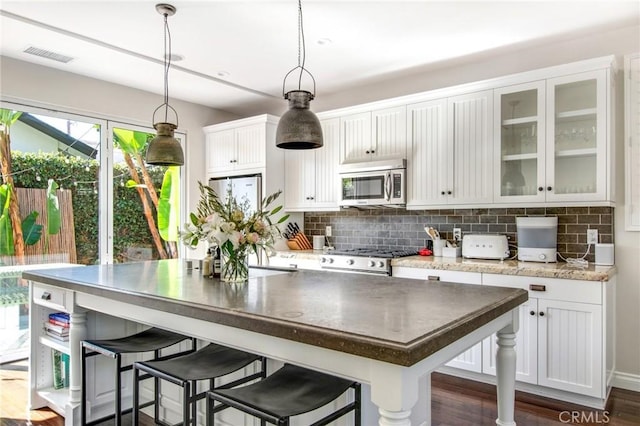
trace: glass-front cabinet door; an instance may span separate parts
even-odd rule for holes
[[[547,159],[545,192],[547,201],[580,201],[605,200],[607,183],[606,166],[607,111],[606,86],[606,72],[604,70],[583,73],[547,80],[547,146],[551,147]]]
[[[544,183],[545,157],[545,122],[544,105],[545,81],[539,81],[494,90],[495,121],[496,125],[495,134],[500,136],[494,140],[498,145],[495,150],[499,158],[495,172],[496,192],[495,197],[496,201],[527,202],[545,201],[545,193],[538,188]]]

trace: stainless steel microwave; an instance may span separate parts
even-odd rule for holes
[[[383,207],[403,207],[406,203],[406,159],[389,159],[363,163],[352,163],[341,165],[339,169],[341,193],[339,203],[341,207],[360,207],[364,208]]]

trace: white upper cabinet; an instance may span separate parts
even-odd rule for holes
[[[607,152],[609,128],[607,101],[608,86],[605,69],[547,80],[547,146],[550,150],[547,154],[546,181],[539,184],[547,192],[546,201],[603,201],[611,199],[611,180],[614,176],[607,176]]]
[[[447,136],[447,99],[441,99],[407,106],[407,110],[409,133],[407,168],[407,208],[445,204],[447,199],[446,194],[441,194],[449,183],[449,172],[451,168]]]
[[[275,151],[275,128],[277,124],[277,117],[265,115],[204,127],[206,137],[207,177],[215,177],[252,172],[265,167],[267,160],[267,152]]]
[[[606,165],[613,164],[613,152],[609,140],[611,131],[607,71],[603,69],[549,79],[495,90],[495,131],[501,135],[496,138],[495,201],[500,203],[543,202],[568,202],[613,201],[613,175]]]
[[[340,118],[320,120],[323,133],[323,147],[311,150],[286,150],[285,155],[285,210],[290,211],[317,211],[338,210],[339,181],[337,171],[339,156]]]
[[[537,202],[545,200],[545,191],[537,190],[545,180],[545,81],[538,81],[525,84],[496,89],[494,93],[494,107],[495,160],[494,174],[495,190],[494,201],[499,202]]]
[[[370,161],[383,158],[395,157],[406,158],[407,153],[406,116],[406,106],[400,106],[347,115],[340,117],[341,124],[340,164],[361,161]]]
[[[493,95],[492,91],[482,91],[408,106],[409,134],[409,151],[408,166],[409,182],[407,208],[427,208],[438,205],[451,204],[461,205],[491,203],[493,198],[492,137]]]

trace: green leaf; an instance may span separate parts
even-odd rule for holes
[[[41,238],[43,229],[43,225],[36,223],[36,220],[39,215],[38,211],[32,211],[22,222],[23,239],[26,245],[33,245],[37,243]]]
[[[21,116],[22,112],[6,109],[0,109],[0,123],[7,127],[8,128],[17,121],[17,119]]]
[[[275,214],[281,210],[283,206],[281,205],[273,209],[270,213],[270,215],[274,215]]]
[[[48,179],[47,198],[47,232],[49,235],[53,235],[57,234],[60,230],[61,226],[61,217],[58,198],[57,195],[57,190],[59,187],[53,179]]]
[[[281,218],[280,219],[277,223],[278,224],[280,224],[284,222],[288,219],[289,219],[290,215],[288,214],[286,215]]]
[[[158,202],[158,212],[157,210],[158,227],[160,235],[165,241],[177,241],[179,237],[179,203],[180,199],[179,188],[179,180],[180,174],[178,166],[170,166],[165,172]]]
[[[11,221],[9,214],[9,207],[11,196],[11,189],[9,185],[5,184],[0,185],[0,202],[2,206],[2,213],[0,216],[0,254],[11,256],[15,254],[14,250],[13,233]]]
[[[146,144],[148,133],[118,128],[113,128],[114,144],[124,152],[127,154],[132,155],[136,154],[142,151]]]

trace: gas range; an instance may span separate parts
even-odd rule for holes
[[[324,254],[320,256],[320,266],[322,269],[358,273],[364,273],[380,275],[391,275],[391,260],[400,257],[416,255],[417,251],[403,250],[367,248],[355,248],[357,249],[337,250],[330,251],[330,254]]]

